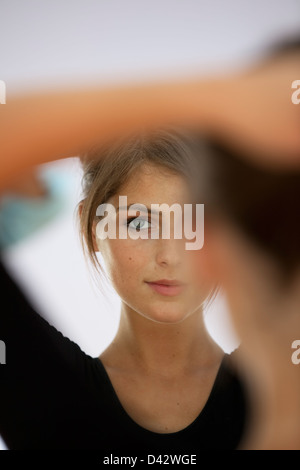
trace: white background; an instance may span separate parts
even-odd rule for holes
[[[300,29],[300,6],[298,0],[184,0],[43,0],[0,0],[0,79],[6,81],[8,107],[10,95],[25,90],[73,84],[144,79],[198,73],[206,74],[227,64],[237,67],[248,62],[262,47]],[[67,209],[55,220],[6,253],[5,261],[12,274],[24,288],[39,312],[64,333],[79,344],[84,351],[93,356],[99,355],[112,339],[118,327],[120,302],[112,288],[107,287],[108,299],[104,298],[93,284],[82,254],[74,220],[74,209],[80,197],[80,171],[77,158],[54,162],[66,178]],[[208,329],[227,353],[231,351],[239,344],[231,328],[223,296],[220,296],[206,315]],[[4,443],[0,441],[0,448],[5,448]]]

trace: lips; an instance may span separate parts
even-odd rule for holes
[[[177,280],[173,280],[161,279],[162,280],[152,281],[152,283],[163,285],[183,285],[183,283]]]
[[[162,295],[169,296],[173,296],[178,295],[184,290],[185,286],[185,284],[180,281],[176,280],[172,280],[162,279],[161,280],[150,282],[146,282],[152,290]]]

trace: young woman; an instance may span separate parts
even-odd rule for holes
[[[93,142],[101,143],[108,138],[145,127],[149,128],[174,123],[188,125],[227,142],[233,148],[240,150],[243,157],[268,166],[297,166],[300,161],[299,107],[291,102],[291,85],[299,76],[299,44],[294,49],[262,62],[244,72],[206,80],[196,79],[179,82],[164,83],[53,93],[8,99],[6,105],[1,107],[0,121],[1,137],[0,143],[1,161],[0,186],[4,190],[11,177],[34,164],[79,153]],[[31,447],[34,440],[36,446],[50,446],[75,447],[86,437],[86,446],[111,446],[111,442],[126,443],[124,448],[144,446],[147,440],[127,431],[117,419],[111,420],[111,384],[116,383],[113,360],[117,353],[113,349],[106,351],[107,382],[108,388],[98,381],[102,391],[101,402],[94,381],[99,379],[99,359],[88,366],[77,346],[67,341],[33,312],[26,300],[2,267],[1,271],[3,291],[9,300],[5,315],[1,315],[1,331],[4,341],[6,334],[11,367],[1,368],[2,381],[7,385],[0,387],[2,404],[16,397],[15,406],[9,409],[2,406],[0,410],[0,422],[5,423],[1,431],[10,447]],[[248,302],[249,294],[239,287],[242,280],[236,270],[231,273],[236,277],[223,276],[226,286],[238,295],[239,305],[248,304],[248,320],[253,311]],[[272,395],[272,378],[263,399],[264,403],[272,405],[268,417],[276,417],[279,424],[278,411],[283,409],[278,398]],[[255,334],[260,328],[254,317],[253,334],[248,337],[246,331],[241,331],[250,344],[244,365],[251,370],[251,359],[256,346]],[[109,258],[109,242],[94,247],[103,250]],[[212,403],[217,381],[207,402]],[[294,422],[300,422],[293,406]],[[235,308],[236,315],[243,320],[244,316]],[[215,374],[217,369],[217,351],[215,350]],[[273,383],[278,391],[278,375]],[[94,426],[90,426],[91,416],[95,416]],[[207,269],[214,264],[207,258]],[[201,415],[206,417],[207,403]],[[272,430],[272,419],[268,419],[268,426]],[[210,368],[210,381],[213,382],[213,372]],[[119,402],[117,395],[113,395],[115,404]],[[280,437],[287,435],[285,426]],[[125,408],[118,408],[123,417]],[[229,267],[234,257],[227,259]],[[257,365],[262,365],[257,355]],[[203,267],[206,258],[203,252]],[[34,402],[35,408],[27,405]],[[41,422],[48,423],[43,428]],[[61,388],[53,387],[59,383]],[[191,321],[192,315],[185,320]],[[274,348],[266,349],[270,353]],[[103,366],[106,360],[103,354]],[[172,432],[168,437],[172,441]]]
[[[1,314],[1,334],[7,348],[7,379],[1,382],[0,397],[6,408],[0,410],[0,432],[10,448],[89,448],[133,452],[150,452],[196,453],[202,449],[234,449],[238,444],[244,429],[245,413],[245,399],[243,389],[230,364],[229,358],[208,334],[203,321],[203,308],[214,295],[216,286],[206,282],[205,272],[195,271],[193,250],[185,250],[186,238],[162,238],[161,233],[162,217],[141,210],[139,215],[127,215],[127,208],[119,207],[119,196],[127,196],[128,205],[137,203],[151,209],[151,204],[178,204],[183,210],[185,204],[192,204],[191,180],[188,176],[195,150],[188,138],[178,132],[165,129],[120,140],[92,151],[82,157],[84,172],[84,197],[78,206],[82,239],[93,262],[97,266],[97,251],[102,254],[110,280],[122,300],[120,324],[115,339],[99,357],[92,358],[31,311],[25,300],[11,291],[16,289],[2,271],[3,283],[8,285],[3,294],[8,301],[9,309]],[[97,215],[97,206],[110,202],[116,209],[116,224],[126,228],[127,238],[114,237],[101,239],[97,235],[97,225],[101,219]],[[131,233],[148,232],[148,238],[130,238]],[[150,230],[154,227],[159,236],[152,239]],[[189,221],[195,228],[195,217]]]

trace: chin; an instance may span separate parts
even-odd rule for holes
[[[144,314],[143,315],[148,319],[151,321],[164,324],[175,324],[180,323],[186,319],[188,315],[186,313],[180,312],[168,311],[170,312],[151,312]]]

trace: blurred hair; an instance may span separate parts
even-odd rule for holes
[[[201,142],[203,149],[201,163],[201,170],[198,175],[199,181],[199,187],[204,195],[207,205],[206,217],[208,222],[210,217],[224,217],[228,220],[246,236],[251,243],[264,251],[276,264],[279,270],[282,284],[287,286],[292,280],[300,264],[300,170],[266,169],[255,165],[220,142]]]
[[[289,286],[299,268],[300,262],[300,169],[288,170],[263,168],[251,163],[249,159],[231,148],[221,140],[205,140],[200,136],[198,140],[202,149],[199,153],[201,160],[198,173],[199,189],[206,200],[206,221],[211,217],[225,217],[243,233],[253,245],[263,250],[277,265],[281,280],[282,286]],[[263,66],[269,61],[275,61],[283,56],[298,53],[300,61],[300,34],[294,34],[279,39],[266,48],[260,62]]]

